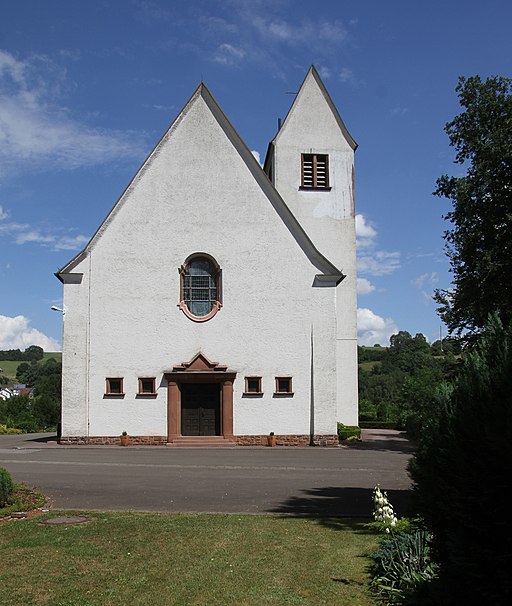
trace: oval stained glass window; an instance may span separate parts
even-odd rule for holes
[[[221,307],[219,292],[220,286],[219,282],[220,278],[220,270],[213,261],[203,256],[196,256],[189,259],[183,267],[181,271],[181,289],[182,295],[180,304],[180,308],[193,319],[200,320],[206,320],[213,316]]]

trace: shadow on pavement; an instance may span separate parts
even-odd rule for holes
[[[35,438],[30,438],[26,440],[26,442],[35,443],[39,443],[56,442],[58,438],[56,433],[54,434],[47,434],[43,436]]]
[[[362,440],[352,442],[346,441],[341,443],[343,447],[352,449],[374,451],[385,451],[400,452],[406,454],[412,454],[415,450],[415,444],[408,439],[405,432],[386,430],[362,430]]]
[[[344,517],[353,517],[372,518],[373,509],[372,498],[373,489],[367,488],[335,487],[331,486],[306,490],[302,491],[303,496],[294,496],[287,499],[276,507],[269,510],[270,512],[298,517],[314,517],[325,518],[321,523],[334,528],[343,529],[343,521],[337,518]],[[389,499],[398,517],[410,515],[411,499],[411,490],[386,490]],[[331,517],[335,520],[330,522]]]

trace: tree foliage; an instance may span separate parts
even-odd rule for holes
[[[391,337],[389,348],[359,347],[359,392],[360,412],[359,417],[361,421],[383,421],[392,422],[411,431],[411,437],[416,437],[416,432],[430,413],[431,401],[442,382],[451,378],[458,364],[458,360],[452,352],[461,353],[455,339],[443,340],[430,346],[423,334],[419,333],[413,337],[408,331],[401,331]]]
[[[452,389],[447,388],[437,401],[437,414],[433,415],[422,431],[420,443],[411,466],[417,510],[433,532],[436,558],[441,567],[441,582],[447,604],[474,604],[476,595],[480,604],[508,604],[512,595],[512,536],[509,529],[510,502],[508,490],[510,470],[512,463],[512,324],[505,330],[496,314],[485,329],[476,347],[465,355],[464,364]]]
[[[18,395],[5,400],[0,400],[0,423],[29,432],[43,431],[55,427],[60,419],[61,397],[61,363],[52,358],[42,362],[32,361],[31,363],[23,362],[17,367],[17,380],[34,388],[34,397],[29,397],[25,395]]]
[[[440,176],[435,194],[452,200],[453,209],[444,217],[452,223],[444,236],[453,276],[453,289],[436,291],[435,299],[440,305],[438,311],[452,334],[480,332],[491,313],[497,313],[506,325],[512,316],[512,78],[492,77],[484,81],[478,76],[461,78],[456,89],[463,112],[446,125],[445,129],[456,152],[455,162],[467,169],[464,176]]]
[[[42,360],[44,356],[44,351],[41,347],[34,345],[30,346],[23,352],[19,349],[4,350],[0,350],[0,360],[27,361],[33,361]]]

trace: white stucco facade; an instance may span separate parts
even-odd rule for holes
[[[337,113],[312,67],[283,126],[272,144],[272,183],[237,134],[205,86],[201,84],[127,188],[85,249],[57,273],[64,285],[62,441],[109,441],[125,431],[132,436],[170,442],[180,438],[184,383],[214,383],[220,391],[216,434],[242,444],[273,432],[286,444],[288,435],[317,441],[336,435],[336,421],[357,425],[357,350],[355,338],[355,249],[353,187],[353,142],[339,126]],[[208,255],[221,269],[221,308],[207,321],[196,321],[180,309],[180,269],[192,255]],[[300,191],[300,157],[311,149],[329,155],[330,191]],[[122,394],[107,394],[106,381],[108,377],[122,378]],[[155,377],[155,393],[141,395],[139,378]],[[290,378],[291,393],[276,393],[276,377]],[[246,377],[260,377],[261,393],[247,393]],[[208,360],[201,366],[181,367],[200,353]]]

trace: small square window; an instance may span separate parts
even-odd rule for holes
[[[276,377],[276,382],[275,395],[293,395],[292,386],[292,377]]]
[[[329,190],[329,179],[328,154],[301,154],[301,189],[322,189]]]
[[[261,377],[245,377],[245,395],[262,395],[262,381]]]
[[[139,388],[138,395],[154,395],[156,392],[156,379],[153,377],[148,377],[146,378],[139,378]]]
[[[123,378],[106,378],[106,395],[114,395],[118,396],[120,395],[124,395],[123,388]]]

